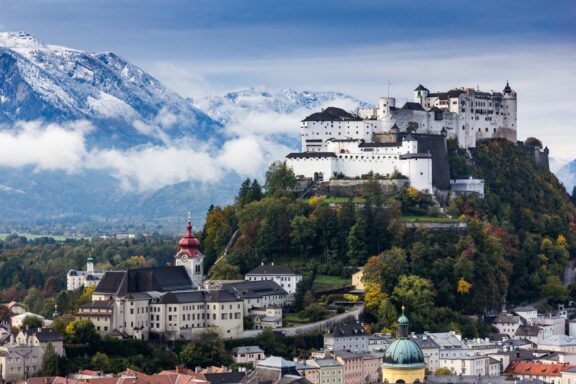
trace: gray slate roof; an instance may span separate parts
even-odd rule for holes
[[[186,270],[183,266],[167,266],[165,267],[130,269],[122,271],[107,272],[95,289],[95,293],[114,294],[122,297],[130,293],[137,293],[150,291],[167,292],[189,289],[195,288]]]
[[[367,336],[366,331],[360,323],[345,323],[343,324],[339,324],[334,326],[326,336],[333,337],[352,337]]]
[[[287,295],[287,292],[275,282],[271,280],[263,280],[259,281],[246,281],[222,284],[222,290],[237,294],[244,299],[259,298],[272,295]]]
[[[298,275],[293,269],[287,266],[281,265],[261,265],[246,274],[247,276],[254,275]],[[332,154],[334,153],[328,152]]]

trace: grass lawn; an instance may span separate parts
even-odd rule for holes
[[[462,222],[458,219],[443,217],[439,217],[417,216],[402,216],[400,221],[411,223],[419,222],[426,223],[455,223]]]
[[[316,286],[321,286],[319,285],[328,286],[340,286],[352,283],[350,279],[348,279],[336,276],[322,275],[316,275],[313,285]]]
[[[309,323],[308,319],[304,317],[301,316],[300,313],[285,313],[283,317],[283,327],[287,327],[296,326]]]
[[[24,237],[28,239],[28,240],[32,240],[45,237],[50,238],[52,238],[57,241],[64,241],[68,239],[74,239],[79,240],[83,239],[85,240],[89,240],[92,238],[90,237],[71,237],[63,236],[45,235],[41,235],[25,233],[18,233],[18,236]],[[12,234],[10,233],[0,233],[0,240],[4,240],[5,239]]]

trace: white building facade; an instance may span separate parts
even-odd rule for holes
[[[288,293],[293,295],[296,291],[297,284],[302,280],[302,275],[296,272],[288,266],[276,265],[273,263],[270,265],[265,265],[263,264],[259,266],[245,275],[245,280],[250,281],[272,280]]]

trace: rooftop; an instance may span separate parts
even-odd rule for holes
[[[257,267],[251,271],[246,274],[246,276],[255,275],[300,275],[291,268],[287,266],[283,265],[276,265],[273,264],[269,265],[261,265]],[[332,154],[334,153],[329,152]]]

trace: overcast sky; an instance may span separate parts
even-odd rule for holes
[[[485,90],[502,90],[507,79],[519,95],[519,139],[537,135],[551,148],[552,156],[567,159],[576,157],[576,0],[546,1],[519,0],[451,1],[375,1],[297,0],[286,1],[256,0],[196,1],[186,0],[138,1],[100,0],[0,0],[0,30],[29,32],[45,42],[91,51],[112,51],[145,69],[182,95],[196,97],[249,86],[288,87],[299,90],[340,91],[370,102],[387,93],[387,81],[391,81],[390,94],[400,98],[410,98],[412,89],[421,83],[433,91],[459,86],[478,87]]]

